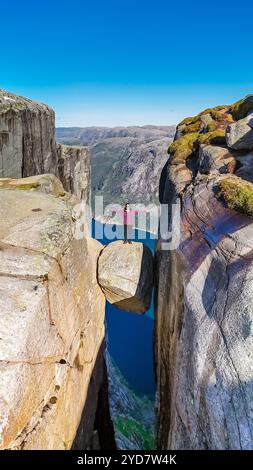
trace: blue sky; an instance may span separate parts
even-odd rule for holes
[[[1,3],[0,82],[0,87],[50,104],[56,110],[57,126],[125,125],[160,124],[166,125],[177,123],[181,118],[198,112],[202,109],[213,105],[232,102],[253,91],[252,30],[253,6],[252,1],[246,0],[235,2],[224,0],[201,1],[139,0],[118,1],[56,0],[9,0]]]

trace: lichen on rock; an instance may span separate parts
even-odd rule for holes
[[[233,209],[249,216],[253,217],[253,184],[236,177],[227,177],[223,179],[218,182],[219,190],[219,195],[225,202],[230,209]]]

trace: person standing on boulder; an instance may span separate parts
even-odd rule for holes
[[[143,210],[130,210],[130,208],[129,203],[125,203],[124,209],[116,209],[115,212],[121,215],[123,215],[124,231],[124,244],[127,243],[131,244],[132,243],[131,239],[133,238],[133,233],[134,219],[135,215],[139,214],[147,211]]]
[[[124,214],[123,212],[124,218],[124,244],[127,243],[132,243],[131,238],[133,238],[133,232],[134,218],[136,211],[130,211],[129,203],[126,203],[124,207]]]

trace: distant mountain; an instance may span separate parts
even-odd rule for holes
[[[150,126],[139,127],[137,126],[108,128],[104,127],[70,128],[56,128],[56,137],[58,142],[68,145],[84,145],[90,148],[91,156],[93,201],[95,195],[103,195],[105,204],[112,203],[122,203],[127,200],[131,203],[150,203],[158,201],[158,191],[160,174],[167,158],[167,149],[174,136],[175,126]]]
[[[173,137],[175,132],[175,126],[157,126],[147,125],[145,126],[113,127],[87,127],[83,128],[77,127],[57,128],[56,130],[57,142],[69,145],[83,145],[87,146],[95,144],[99,141],[112,138],[125,138],[129,137],[133,139],[137,139],[141,142],[148,142],[163,137]]]

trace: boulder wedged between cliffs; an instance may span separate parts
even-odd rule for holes
[[[130,244],[125,244],[121,241],[115,241],[106,246],[101,253],[98,260],[98,281],[105,296],[108,301],[115,306],[123,310],[138,313],[145,313],[150,307],[152,294],[153,280],[153,256],[149,248],[142,243],[138,242],[134,242]]]

